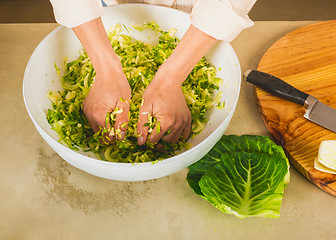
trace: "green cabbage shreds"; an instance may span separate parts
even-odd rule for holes
[[[191,147],[182,138],[175,144],[169,144],[161,140],[156,144],[146,143],[140,147],[137,143],[137,124],[140,106],[143,102],[142,95],[156,73],[160,65],[168,58],[180,40],[174,36],[176,29],[162,31],[154,21],[134,28],[139,31],[148,30],[154,31],[158,35],[159,42],[156,46],[132,39],[129,35],[129,30],[117,23],[108,34],[112,46],[120,60],[125,74],[132,90],[132,96],[130,104],[129,121],[126,135],[123,141],[116,141],[110,145],[105,139],[120,134],[113,126],[118,109],[106,116],[106,128],[102,128],[95,134],[91,128],[83,112],[83,102],[93,84],[96,74],[87,53],[82,48],[79,59],[70,62],[65,58],[63,67],[59,68],[55,65],[57,72],[66,72],[61,78],[63,90],[59,91],[49,91],[47,95],[53,107],[47,111],[47,119],[53,130],[58,133],[59,141],[74,150],[91,151],[100,159],[109,161],[137,163],[161,160],[174,155],[177,151]],[[213,106],[218,107],[219,102],[214,93],[222,82],[216,75],[216,69],[209,64],[203,57],[192,71],[183,84],[182,89],[192,116],[192,130],[191,137],[193,137],[204,129],[207,123],[206,112]],[[150,134],[156,126],[156,132],[161,132],[161,126],[155,117],[149,116],[148,124]]]

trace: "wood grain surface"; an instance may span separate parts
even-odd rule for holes
[[[300,90],[312,95],[317,98],[322,102],[336,109],[336,20],[331,21],[321,22],[300,28],[286,35],[273,44],[264,55],[259,63],[258,70],[277,76]],[[336,175],[318,171],[314,167],[314,161],[317,157],[320,143],[325,140],[336,140],[336,133],[328,130],[311,122],[303,117],[305,110],[302,106],[282,99],[274,96],[256,87],[256,95],[258,107],[267,128],[271,135],[283,146],[287,153],[292,164],[308,179],[323,190],[335,196],[336,196]]]

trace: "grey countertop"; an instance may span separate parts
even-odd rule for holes
[[[26,111],[22,96],[22,82],[24,70],[30,56],[38,44],[58,24],[1,24],[0,29],[0,83],[0,140],[0,217],[0,239],[73,239],[130,239],[145,240],[170,239],[176,240],[231,239],[272,240],[283,239],[336,239],[336,199],[318,188],[307,180],[295,169],[291,168],[291,180],[285,192],[282,204],[280,219],[251,218],[241,219],[223,213],[193,193],[186,181],[187,168],[166,178],[142,182],[120,182],[103,179],[90,175],[73,167],[60,158],[44,141],[35,129]],[[278,39],[285,34],[310,22],[256,22],[255,26],[244,31],[232,43],[240,61],[243,73],[246,69],[256,68],[263,53]],[[226,133],[239,135],[246,134],[269,135],[257,110],[252,87],[243,82],[237,109]]]

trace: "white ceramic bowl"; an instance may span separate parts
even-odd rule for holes
[[[64,57],[68,56],[69,60],[75,60],[79,55],[81,44],[72,31],[64,27],[58,27],[42,40],[33,53],[26,67],[23,83],[23,94],[27,110],[37,130],[44,139],[62,158],[72,165],[91,174],[104,178],[125,181],[138,181],[159,178],[179,171],[197,161],[205,155],[223,135],[231,119],[237,104],[240,89],[241,77],[240,65],[236,55],[230,44],[219,42],[206,56],[207,60],[212,64],[221,69],[218,74],[225,82],[219,87],[223,94],[222,100],[226,103],[224,110],[213,109],[208,115],[209,123],[202,133],[190,141],[194,147],[177,155],[154,164],[149,162],[137,164],[105,162],[91,157],[86,153],[74,151],[59,143],[57,135],[50,127],[46,119],[46,110],[52,106],[46,95],[47,90],[61,90],[61,85],[55,72],[54,63],[60,66]],[[106,30],[118,22],[128,27],[153,20],[157,22],[162,29],[167,30],[173,27],[177,29],[177,37],[181,38],[190,24],[189,15],[180,11],[163,7],[140,4],[124,4],[104,8],[103,20]],[[131,31],[131,37],[144,41],[155,41],[153,37],[148,40],[148,32],[140,33],[136,31]]]

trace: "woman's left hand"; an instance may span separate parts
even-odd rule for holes
[[[190,134],[191,128],[191,114],[189,110],[183,93],[181,88],[181,84],[176,82],[183,82],[184,78],[182,81],[172,81],[173,76],[171,76],[164,74],[159,70],[150,84],[145,91],[143,97],[143,103],[140,108],[139,117],[139,121],[137,125],[138,136],[138,144],[141,145],[145,143],[148,136],[148,141],[151,143],[157,143],[161,138],[168,143],[177,143],[182,134],[183,139],[187,140]],[[157,117],[157,122],[156,126],[151,133],[148,133],[148,126],[144,126],[148,121],[148,116]]]
[[[148,137],[149,142],[153,143],[157,143],[161,138],[167,142],[172,143],[177,143],[181,135],[187,140],[191,131],[191,114],[187,106],[186,101],[181,88],[182,84],[197,63],[205,54],[218,40],[210,36],[191,25],[170,56],[160,67],[152,81],[145,91],[143,97],[144,102],[140,108],[139,119],[137,126],[137,130],[139,135],[137,144],[141,145],[145,143]],[[148,134],[148,126],[144,126],[148,121],[148,116],[156,117],[160,127],[156,126],[150,134]]]

